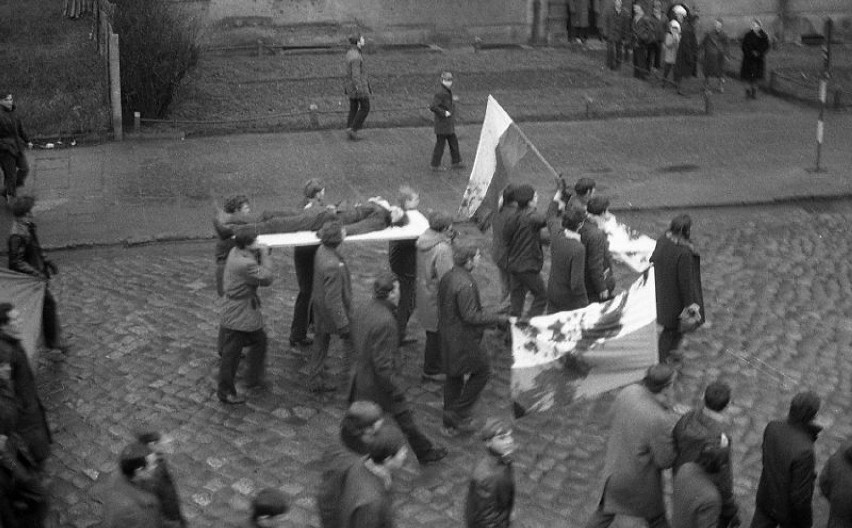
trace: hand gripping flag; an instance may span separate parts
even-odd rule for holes
[[[533,318],[526,324],[512,323],[512,343],[513,363],[511,371],[511,392],[516,418],[531,412],[548,410],[558,403],[565,404],[581,399],[594,397],[602,393],[640,380],[649,366],[657,363],[656,320],[656,309],[653,267],[647,269],[627,290],[606,303],[594,303],[582,309]]]

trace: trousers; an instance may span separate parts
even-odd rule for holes
[[[366,118],[370,111],[370,102],[369,97],[364,97],[360,98],[350,98],[350,108],[347,120],[347,128],[351,129],[356,132],[361,129]]]
[[[265,332],[262,328],[254,331],[243,331],[230,329],[220,326],[218,342],[221,348],[220,353],[221,357],[217,393],[220,399],[230,394],[235,395],[236,391],[234,382],[240,361],[242,349],[248,347],[247,359],[248,363],[248,369],[246,377],[246,385],[250,387],[263,383],[265,361],[267,346],[267,337]]]

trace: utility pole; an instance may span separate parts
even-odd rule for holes
[[[827,86],[831,74],[830,70],[831,64],[831,46],[833,23],[831,19],[827,18],[825,22],[824,29],[823,64],[823,72],[820,80],[819,91],[820,111],[817,126],[817,139],[816,162],[814,172],[823,172],[827,169],[821,168],[821,154],[824,131],[824,117],[827,95]]]

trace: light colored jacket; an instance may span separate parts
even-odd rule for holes
[[[437,293],[440,280],[453,266],[451,240],[444,234],[428,228],[418,239],[416,243],[417,251],[417,277],[416,310],[418,319],[425,330],[431,332],[437,332],[438,322],[438,308]]]
[[[223,286],[225,301],[222,312],[221,326],[228,329],[247,332],[257,331],[263,327],[260,298],[257,293],[258,287],[272,285],[273,277],[271,257],[264,251],[260,252],[260,262],[252,250],[234,247],[230,252],[226,261],[223,278]]]

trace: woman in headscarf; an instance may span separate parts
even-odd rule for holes
[[[769,39],[759,20],[755,18],[752,23],[750,31],[746,33],[743,39],[741,48],[743,56],[740,72],[741,79],[747,83],[746,94],[746,98],[756,99],[756,86],[758,81],[764,78],[765,70],[765,56],[769,49]]]

